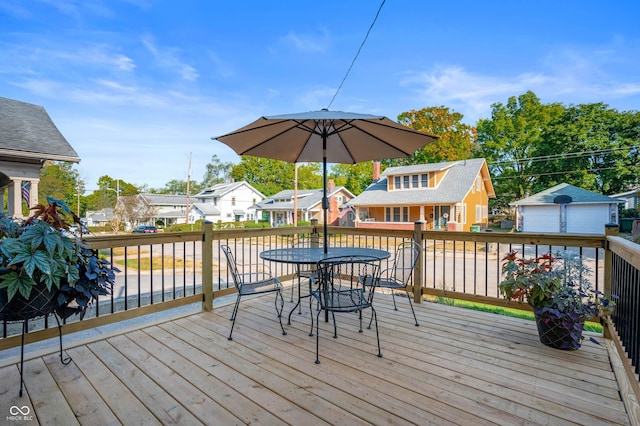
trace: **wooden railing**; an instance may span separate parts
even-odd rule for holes
[[[617,236],[615,230],[607,232],[605,236],[484,232],[454,232],[425,230],[423,223],[416,223],[413,230],[393,230],[329,227],[330,246],[380,247],[393,253],[399,243],[413,239],[421,244],[421,253],[413,278],[414,300],[420,304],[425,296],[464,300],[527,309],[527,305],[503,301],[497,288],[501,278],[501,261],[507,253],[516,250],[528,256],[571,249],[580,254],[594,272],[591,278],[595,288],[621,296],[618,308],[606,328],[606,335],[614,340],[620,353],[630,360],[626,373],[633,378],[638,373],[639,357],[640,307],[640,247]],[[117,275],[113,294],[100,300],[82,321],[70,321],[62,326],[65,334],[83,330],[189,304],[200,303],[203,310],[211,310],[215,299],[235,292],[220,245],[231,245],[239,262],[245,264],[263,263],[259,256],[261,251],[290,245],[293,234],[311,234],[319,231],[316,226],[248,229],[213,230],[211,224],[204,224],[201,230],[147,235],[109,235],[86,238],[88,246],[98,250],[122,270]],[[32,323],[25,341],[30,342],[57,336],[56,322],[46,318]],[[0,350],[20,345],[20,327],[3,324]],[[291,264],[266,265],[284,281],[293,277],[294,269]]]

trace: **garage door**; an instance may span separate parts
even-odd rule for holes
[[[567,233],[604,234],[604,225],[610,222],[609,211],[609,204],[590,204],[585,205],[575,204],[569,204],[567,207]]]
[[[559,232],[559,205],[549,205],[547,206],[523,206],[523,232]]]

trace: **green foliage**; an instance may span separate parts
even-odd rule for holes
[[[534,93],[528,92],[517,97],[510,97],[506,105],[499,103],[493,105],[491,118],[478,121],[478,155],[487,159],[492,176],[497,198],[492,204],[506,209],[510,203],[560,183],[568,183],[584,189],[607,194],[622,192],[640,183],[638,169],[640,162],[640,153],[637,147],[640,140],[640,112],[619,112],[601,103],[565,106],[557,103],[543,105]]]
[[[446,161],[452,161],[470,158],[474,147],[477,133],[475,128],[462,122],[463,115],[454,111],[444,106],[424,108],[418,111],[414,110],[404,112],[398,116],[398,122],[419,131],[432,135],[439,136],[438,140],[428,144],[416,151],[411,159],[403,160],[403,164],[417,164],[434,163]]]
[[[294,189],[295,165],[292,163],[288,163],[283,161],[250,156],[243,156],[240,163],[232,167],[231,176],[235,181],[246,181],[259,191],[268,197],[286,189]],[[322,187],[322,179],[319,165],[315,163],[300,164],[298,170],[298,189],[317,189]]]
[[[211,162],[206,165],[206,171],[204,175],[202,185],[201,184],[202,189],[212,186],[215,184],[225,182],[230,176],[231,171],[234,163],[228,162],[222,162],[217,155],[214,154],[211,159]]]
[[[11,218],[4,214],[0,214],[0,268],[3,272],[0,276],[0,289],[6,289],[8,302],[19,293],[25,299],[29,298],[34,287],[43,282],[49,290],[56,290],[56,310],[64,318],[76,313],[83,315],[88,305],[100,295],[108,294],[115,280],[114,268],[109,267],[109,262],[98,257],[97,253],[85,247],[80,239],[68,232],[69,220],[80,225],[79,218],[74,215],[66,203],[48,197],[49,206],[39,204],[33,208],[33,214],[25,220]]]
[[[499,285],[501,294],[508,300],[515,300],[527,302],[537,311],[547,314],[551,318],[561,319],[570,322],[575,322],[600,315],[606,316],[610,314],[615,305],[601,292],[593,289],[589,280],[591,271],[574,252],[566,251],[553,256],[546,254],[530,259],[518,256],[517,252],[512,252],[503,257],[505,262],[502,267],[504,278]]]

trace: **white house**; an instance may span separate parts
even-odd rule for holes
[[[611,197],[619,199],[624,202],[624,209],[637,209],[640,205],[640,186],[629,191],[612,195]]]
[[[255,206],[258,219],[267,220],[273,227],[281,225],[292,224],[294,220],[294,190],[284,190],[262,201]],[[297,216],[297,221],[310,221],[317,218],[318,223],[324,223],[322,205],[323,189],[314,189],[310,190],[298,190],[295,199],[295,208]],[[354,195],[343,186],[336,187],[333,180],[329,179],[327,183],[327,197],[330,205],[327,214],[328,224],[339,225],[339,216],[348,201],[354,198]]]
[[[221,183],[205,189],[191,198],[193,202],[193,208],[189,208],[190,220],[205,219],[214,222],[238,222],[242,221],[255,220],[255,210],[254,205],[265,198],[263,194],[257,190],[246,181]]]
[[[554,233],[603,234],[606,224],[613,223],[618,224],[618,204],[623,203],[622,200],[589,191],[567,184],[563,183],[531,196],[509,204],[516,208],[516,230],[525,232]]]

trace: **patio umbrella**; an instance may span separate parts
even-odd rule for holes
[[[429,142],[436,140],[435,136],[419,132],[381,116],[324,110],[262,117],[251,123],[230,133],[212,138],[220,141],[232,148],[239,155],[249,155],[292,162],[322,162],[323,178],[323,197],[322,201],[324,230],[324,247],[327,251],[327,212],[329,205],[326,186],[327,176],[327,163],[338,163],[351,164],[378,159],[409,157],[419,148]]]

